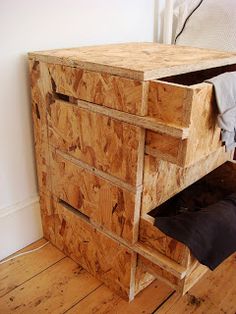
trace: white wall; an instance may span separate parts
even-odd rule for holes
[[[152,41],[156,35],[154,31],[154,0],[19,0],[0,0],[0,40],[1,44],[0,55],[0,189],[0,259],[6,256],[39,238],[42,234],[39,216],[33,147],[30,100],[27,67],[27,52],[29,51],[108,43],[136,41]]]

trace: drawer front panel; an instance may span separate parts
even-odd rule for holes
[[[83,100],[126,112],[139,115],[144,115],[146,110],[146,90],[145,92],[146,83],[141,81],[124,78],[119,76],[115,76],[107,73],[95,72],[76,68],[53,64],[49,64],[48,67],[50,74],[54,83],[54,90],[59,93],[74,97],[78,99]]]
[[[127,299],[132,299],[134,295],[134,284],[133,279],[136,263],[136,254],[96,229],[87,221],[79,216],[77,213],[58,202],[54,202],[55,228],[55,245],[65,253],[77,262],[91,274],[103,282],[121,296]]]
[[[117,235],[133,243],[135,237],[137,237],[137,228],[135,218],[135,194],[113,184],[107,180],[95,175],[92,170],[88,170],[62,157],[59,153],[51,152],[51,158],[50,162],[51,166],[52,186],[53,194],[63,200],[89,217],[98,224],[103,226]]]
[[[141,174],[138,170],[139,166],[142,162],[144,146],[144,136],[141,128],[116,120],[100,114],[87,111],[69,103],[58,100],[51,104],[48,117],[49,123],[49,141],[54,147],[71,155],[83,161],[99,170],[103,171],[116,177],[134,186],[141,184]]]

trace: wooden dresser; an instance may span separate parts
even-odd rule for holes
[[[132,300],[136,294],[157,278],[166,282],[181,293],[185,293],[207,270],[205,266],[199,264],[190,253],[186,246],[167,236],[153,226],[154,218],[147,213],[215,169],[232,157],[232,153],[226,153],[220,141],[220,130],[217,126],[216,119],[217,114],[212,85],[204,82],[205,79],[227,71],[236,70],[236,54],[187,47],[171,46],[149,43],[122,44],[47,51],[30,53],[29,57],[36,156],[42,220],[44,236],[56,246],[125,299]],[[230,173],[235,164],[227,163],[227,168]]]

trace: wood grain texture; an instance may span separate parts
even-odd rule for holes
[[[140,255],[139,256],[138,258],[140,263],[143,267],[143,269],[150,273],[156,278],[161,281],[165,283],[174,289],[177,290],[179,286],[181,286],[184,279],[180,279],[176,277],[172,274],[166,270],[157,265],[153,263],[149,260]]]
[[[179,294],[183,295],[193,287],[205,274],[208,270],[206,266],[196,263],[196,266],[182,279],[180,279],[175,276],[171,273],[164,269],[147,259],[142,256],[138,256],[139,260],[142,265],[143,265],[143,269],[150,273],[156,278],[164,282],[171,287],[176,290]]]
[[[148,105],[148,116],[153,117],[158,121],[165,123],[171,123],[180,126],[185,127],[189,127],[192,105],[193,90],[191,87],[160,81],[151,81],[149,86]]]
[[[146,154],[150,155],[159,159],[165,160],[170,162],[173,163],[183,165],[182,161],[184,152],[186,151],[183,151],[184,142],[183,140],[169,135],[157,133],[152,131],[147,130],[146,133],[145,150]]]
[[[34,137],[37,166],[38,184],[39,190],[45,194],[49,193],[51,189],[51,185],[49,173],[48,139],[47,128],[47,108],[53,101],[52,94],[52,90],[50,78],[46,64],[37,62],[29,61],[30,80],[31,86],[32,110],[33,121],[34,129]]]
[[[211,314],[220,313],[234,314],[236,310],[236,298],[235,281],[236,275],[235,270],[236,263],[235,254],[234,254],[229,258],[213,272],[210,272],[201,280],[183,297],[178,297],[174,295],[167,301],[165,305],[155,312],[155,314],[168,314],[177,313],[175,314],[189,313],[198,314],[203,313],[207,313]]]
[[[136,293],[151,282],[154,273],[184,292],[201,276],[202,270],[196,266],[185,246],[161,233],[143,218],[140,224],[140,240],[137,244],[142,188],[143,183],[142,208],[143,215],[169,198],[225,162],[229,157],[220,146],[219,137],[219,129],[215,128],[212,87],[207,83],[189,86],[154,80],[156,78],[236,63],[236,54],[184,47],[170,46],[148,43],[137,43],[67,49],[30,54],[30,68],[33,109],[33,114],[42,219],[45,236],[64,252],[123,298],[131,300]],[[4,301],[7,309],[26,310],[46,310],[60,312],[57,305],[50,306],[41,299],[31,302],[23,297],[19,290],[19,298]],[[149,261],[150,272],[137,261],[137,253]],[[146,154],[153,154],[156,158],[146,155],[143,164],[146,129]],[[68,310],[67,301],[60,305],[64,312]],[[74,290],[70,302],[74,307],[75,295]],[[33,301],[38,290],[33,287]]]
[[[166,82],[163,87],[163,83],[152,83],[150,88],[149,107],[153,109],[151,114],[164,121],[174,121],[189,127],[189,134],[187,140],[181,140],[169,135],[161,134],[151,131],[147,131],[146,144],[146,152],[151,155],[160,159],[166,160],[176,164],[182,167],[186,167],[195,163],[199,160],[213,152],[222,146],[220,139],[220,129],[217,125],[217,108],[214,97],[213,88],[211,84],[203,83],[188,87],[180,86],[176,86],[171,83]]]
[[[188,139],[185,141],[186,149],[186,155],[185,159],[183,163],[188,166],[192,164],[213,152],[222,146],[222,142],[220,140],[220,129],[217,124],[217,116],[218,112],[216,104],[214,99],[213,88],[211,84],[204,83],[200,84],[195,86],[197,86],[194,90],[193,98],[193,102],[191,116],[191,125]]]
[[[50,244],[48,244],[39,250],[26,255],[22,256],[0,265],[0,297],[4,296],[4,295],[13,290],[22,284],[26,281],[29,280],[40,273],[45,269],[53,265],[65,257],[65,255]],[[48,242],[44,239],[42,239],[28,246],[7,258],[12,257],[17,254],[20,254],[27,251],[35,249]],[[37,263],[34,262],[37,261]]]
[[[192,270],[192,272],[188,274],[185,278],[183,282],[183,284],[181,288],[180,293],[184,295],[184,294],[192,288],[203,276],[207,273],[209,269],[205,266],[200,264],[198,264],[196,268]]]
[[[159,205],[174,195],[212,171],[232,157],[230,153],[225,153],[223,146],[217,150],[189,167],[183,168],[166,161],[156,159],[151,156],[145,156],[144,184],[142,202],[142,215],[143,215]]]
[[[165,45],[154,43],[127,43],[125,44],[118,44],[95,46],[66,49],[30,53],[29,58],[50,63],[61,64],[88,70],[99,72],[104,72],[120,76],[141,80],[147,80],[185,73],[230,64],[236,63],[236,54],[234,53],[216,51],[212,50],[178,46],[172,45]]]
[[[46,194],[42,193],[40,193],[40,209],[42,225],[43,230],[43,234],[46,239],[54,242],[54,215],[52,202],[52,198],[51,194],[50,196]]]
[[[118,187],[113,183],[98,176],[74,163],[67,160],[60,155],[52,151],[51,156],[51,173],[53,190],[53,194],[81,212],[89,217],[93,221],[99,225],[103,226],[114,234],[125,239],[130,242],[134,242],[137,238],[138,217],[140,210],[140,205],[134,193]]]
[[[59,203],[55,203],[55,235],[56,233],[55,245],[67,255],[77,262],[91,274],[100,280],[122,297],[128,300],[132,300],[134,296],[134,278],[136,262],[136,254],[126,247],[96,229],[87,221],[81,217],[78,213]]]
[[[57,100],[50,106],[49,121],[49,142],[56,148],[77,158],[98,169],[114,176],[134,186],[140,185],[142,182],[141,174],[137,172],[139,163],[142,162],[144,146],[143,131],[138,127],[125,123],[116,120],[101,114],[91,112],[81,109],[77,106],[69,103]]]
[[[38,251],[31,254],[16,258],[13,265],[5,264],[4,277],[6,276],[9,283],[9,287],[10,291],[4,296],[0,298],[0,311],[4,313],[44,313],[49,311],[56,314],[65,312],[70,314],[77,313],[89,314],[94,313],[147,314],[153,313],[157,314],[172,313],[182,314],[183,313],[209,313],[211,314],[220,313],[235,314],[236,306],[235,300],[236,296],[235,281],[236,272],[235,253],[230,257],[213,272],[209,272],[183,297],[179,294],[172,292],[174,291],[163,282],[155,280],[151,285],[138,294],[133,302],[129,303],[121,298],[115,293],[82,270],[67,258],[63,258],[63,254],[54,247],[49,245]],[[34,248],[46,241],[41,240],[24,249]],[[62,260],[56,262],[59,256],[62,256]],[[16,282],[20,276],[23,276],[20,281]],[[1,281],[6,280],[1,277]]]
[[[108,108],[91,103],[86,102],[78,100],[77,105],[81,108],[93,112],[100,113],[115,119],[121,121],[149,130],[163,134],[166,134],[175,137],[183,139],[187,138],[189,134],[189,128],[178,126],[172,123],[170,123],[159,121],[154,117],[150,117],[146,116],[144,117],[131,114]]]
[[[51,76],[55,84],[55,92],[74,97],[78,99],[94,103],[118,110],[139,115],[144,115],[146,110],[145,85],[146,83],[141,81],[128,79],[126,78],[100,72],[89,71],[82,69],[60,65],[54,64],[48,64],[48,68]]]
[[[47,312],[56,314],[63,313],[73,305],[75,304],[101,285],[99,281],[93,277],[69,258],[65,258],[54,265],[42,272],[37,276],[26,282],[0,299],[1,305],[1,313],[7,314],[18,313],[38,313],[43,314]],[[30,293],[25,293],[26,290]]]
[[[163,254],[157,251],[156,251],[149,247],[144,245],[140,242],[139,242],[134,245],[133,245],[132,249],[137,253],[154,264],[158,266],[172,274],[176,277],[180,279],[182,279],[186,276],[187,272],[187,271],[186,267],[179,264],[173,260],[172,260]]]
[[[189,251],[185,245],[168,236],[162,232],[152,224],[146,220],[141,217],[140,219],[139,234],[139,241],[144,245],[149,247],[155,251],[156,250],[175,261],[181,265],[186,266],[189,253]]]
[[[139,257],[138,256],[136,269],[135,276],[135,290],[134,294],[136,295],[147,287],[155,280],[154,276],[147,271],[147,270],[141,262]]]
[[[89,314],[93,313],[100,314],[109,313],[124,314],[149,314],[153,312],[158,307],[171,295],[172,291],[173,290],[166,285],[159,281],[155,281],[146,289],[137,295],[134,301],[128,303],[120,298],[110,290],[106,287],[104,285],[96,290],[70,310],[67,314],[79,314],[77,313]]]

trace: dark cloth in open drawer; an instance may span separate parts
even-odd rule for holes
[[[191,211],[178,214],[173,216],[165,217],[164,216],[155,218],[155,226],[159,228],[164,233],[188,246],[193,255],[197,258],[199,262],[207,266],[212,270],[214,269],[223,261],[234,252],[236,251],[236,193],[233,193],[222,200],[197,211]]]

